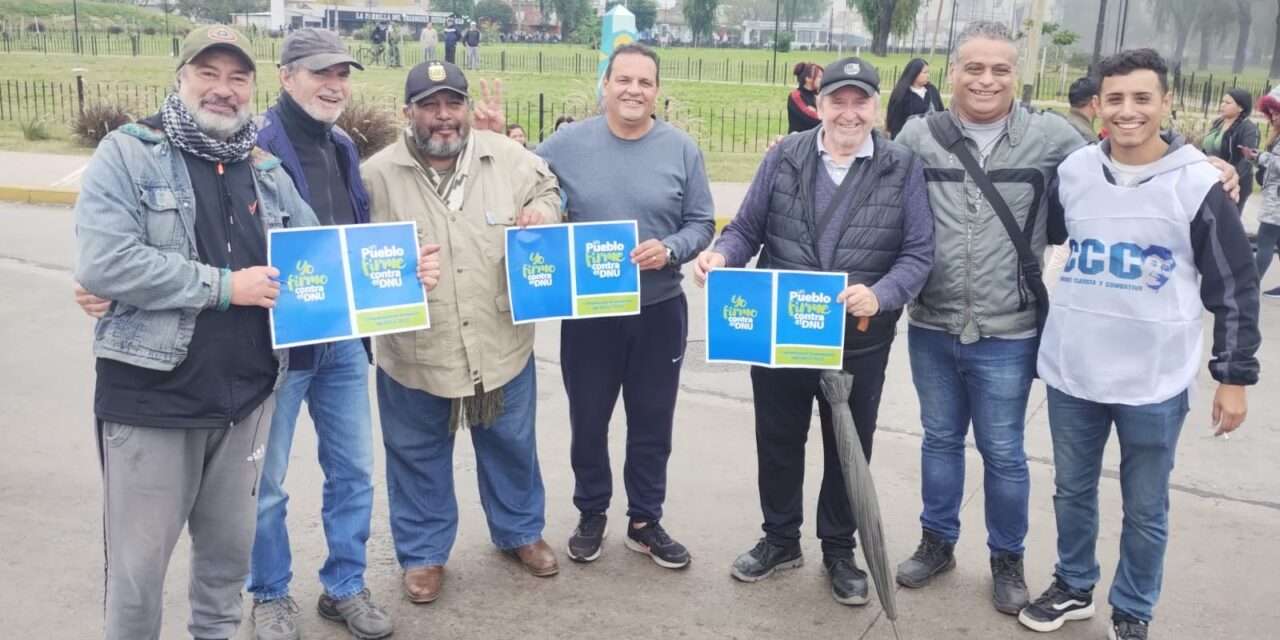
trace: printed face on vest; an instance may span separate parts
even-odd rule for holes
[[[1176,266],[1176,262],[1170,249],[1156,245],[1152,245],[1143,252],[1143,261],[1142,265],[1143,277],[1143,284],[1153,290],[1158,291],[1168,282]]]
[[[303,110],[315,120],[329,124],[335,123],[343,111],[351,95],[350,68],[349,63],[340,63],[315,72],[298,64],[291,72],[288,65],[280,69],[280,80],[284,89]]]
[[[255,74],[241,55],[216,47],[206,51],[182,67],[178,74],[178,95],[202,131],[211,137],[226,140],[247,123],[251,116],[250,102],[255,84]]]
[[[1170,106],[1170,97],[1162,88],[1158,74],[1148,69],[1138,69],[1124,75],[1116,75],[1103,78],[1099,94],[1100,107],[1099,113],[1105,128],[1109,131],[1112,148],[1137,149],[1149,144],[1159,144],[1159,132],[1161,123]]]
[[[956,63],[951,66],[950,77],[953,88],[952,107],[964,120],[975,123],[987,123],[994,122],[1007,115],[1013,107],[1015,75],[1017,64],[1017,50],[1011,42],[979,37],[965,42],[956,52]]]

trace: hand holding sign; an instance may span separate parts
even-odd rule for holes
[[[694,271],[694,280],[699,287],[704,287],[709,273],[715,269],[724,267],[726,263],[726,259],[724,255],[712,250],[705,250],[699,254],[695,262]]]
[[[419,252],[419,262],[417,272],[418,279],[428,292],[433,290],[439,282],[441,271],[439,252],[441,247],[436,244],[423,244]]]
[[[648,270],[659,270],[667,267],[667,247],[658,239],[649,239],[639,244],[631,253],[631,260],[641,271]]]
[[[876,315],[879,310],[879,300],[870,288],[861,284],[847,286],[836,299],[845,305],[846,312],[856,317],[868,317]]]
[[[281,275],[278,268],[267,266],[258,266],[242,269],[233,273],[231,283],[232,291],[230,304],[242,306],[258,306],[269,309],[274,307],[280,291],[280,284],[276,279]]]
[[[516,226],[522,229],[530,226],[534,226],[550,223],[544,217],[543,213],[533,209],[526,208],[521,210],[516,219]]]

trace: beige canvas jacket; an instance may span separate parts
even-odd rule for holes
[[[375,355],[377,365],[401,385],[448,398],[471,397],[478,382],[488,391],[503,386],[523,370],[532,352],[534,330],[531,324],[517,326],[512,323],[505,276],[504,228],[515,225],[516,217],[524,207],[540,212],[544,222],[560,222],[560,195],[558,183],[544,161],[504,136],[488,131],[473,131],[471,143],[475,146],[461,213],[452,213],[431,186],[402,136],[361,165],[362,177],[371,199],[372,222],[417,221],[420,243],[440,244],[442,275],[437,287],[428,294],[431,329],[377,337]]]

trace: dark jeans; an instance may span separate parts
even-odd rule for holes
[[[1256,264],[1260,281],[1270,265],[1280,242],[1280,225],[1265,223],[1260,223],[1256,239]]]
[[[766,539],[773,544],[789,547],[798,546],[803,515],[803,491],[805,447],[811,422],[813,403],[817,397],[823,444],[824,469],[817,510],[817,535],[821,539],[824,556],[847,557],[853,552],[856,525],[845,486],[833,427],[831,410],[819,387],[820,371],[812,369],[775,369],[751,367],[755,415],[759,489]],[[848,402],[861,445],[869,462],[889,352],[887,346],[879,351],[845,359],[844,370],[854,375],[854,382]]]
[[[569,404],[572,437],[571,461],[575,476],[574,504],[583,513],[606,513],[613,489],[608,449],[608,426],[621,390],[627,422],[624,482],[628,498],[628,516],[637,520],[660,521],[666,492],[667,465],[671,450],[675,402],[687,338],[688,310],[683,293],[679,297],[642,307],[640,315],[608,318],[569,320],[562,322],[561,347],[561,369]]]

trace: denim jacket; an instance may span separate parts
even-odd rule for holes
[[[195,239],[195,199],[183,157],[162,132],[134,122],[104,137],[84,172],[75,210],[78,258],[74,277],[90,292],[113,301],[108,313],[96,323],[93,354],[153,370],[172,371],[186,358],[198,313],[217,308],[224,288],[232,286],[228,273],[199,261]],[[256,148],[251,155],[261,218],[266,229],[317,226],[316,215],[300,196],[277,158]],[[276,351],[282,376],[287,365],[286,351]]]

